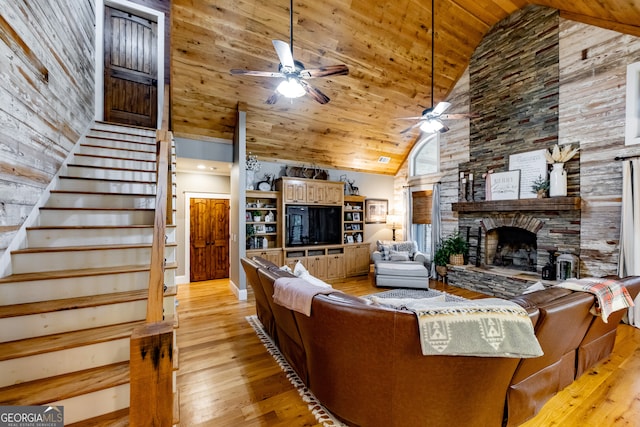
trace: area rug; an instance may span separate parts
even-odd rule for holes
[[[398,288],[365,296],[364,298],[367,298],[371,296],[375,296],[381,298],[432,298],[440,296],[444,294],[446,302],[465,301],[465,298],[454,295],[433,289],[421,290],[423,289],[406,289]]]
[[[308,408],[316,418],[317,421],[326,427],[347,427],[346,425],[335,418],[317,399],[313,394],[305,385],[281,353],[269,335],[264,330],[263,326],[256,315],[246,316],[246,319],[253,328],[261,341],[267,350],[279,365],[293,386],[298,392],[304,402],[308,404]]]

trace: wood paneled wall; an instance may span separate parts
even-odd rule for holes
[[[0,129],[0,252],[5,249],[72,148],[94,116],[94,20],[94,2],[89,0],[60,0],[53,2],[8,0],[3,2],[0,11]]]
[[[580,145],[580,194],[582,198],[581,225],[581,273],[586,276],[599,276],[616,273],[619,251],[622,180],[621,163],[614,160],[616,156],[640,155],[640,146],[625,146],[626,82],[626,70],[628,64],[640,61],[640,38],[567,20],[560,19],[560,80],[559,141]]]
[[[556,23],[554,29],[558,37],[557,49],[559,101],[556,134],[545,134],[549,146],[556,142],[578,144],[582,151],[569,165],[570,194],[581,196],[583,201],[580,220],[580,242],[581,272],[582,276],[599,276],[616,273],[618,259],[622,184],[621,163],[614,160],[616,156],[640,155],[640,146],[624,146],[626,85],[626,66],[640,60],[640,38],[611,31],[557,17],[554,12],[547,16]],[[441,174],[419,182],[442,182],[442,205],[443,235],[447,235],[458,226],[458,215],[451,211],[451,203],[458,200],[458,173],[470,167],[469,129],[457,129],[461,122],[452,122],[451,131],[441,135]],[[474,93],[474,82],[469,83],[467,71],[448,99],[459,109],[464,102],[469,103],[469,91],[480,99],[486,94],[482,92]],[[522,15],[511,33],[520,42],[524,36],[539,40],[539,32],[528,32],[530,24],[529,15],[518,12],[506,20],[517,14]],[[411,181],[408,177],[408,167],[406,163],[396,176],[396,190]],[[506,130],[514,140],[520,139],[520,128],[517,124]],[[484,87],[487,96],[505,90],[504,83],[496,87]],[[487,36],[481,43],[477,50],[493,49]],[[513,153],[536,149],[537,145],[524,149],[518,144],[514,144]],[[485,58],[484,67],[496,67],[496,58]],[[485,192],[477,189],[476,196],[481,198]],[[511,154],[505,151],[500,157]],[[482,115],[484,111],[473,111]]]

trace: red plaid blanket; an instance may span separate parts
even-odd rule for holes
[[[559,284],[556,286],[572,290],[593,293],[597,299],[593,310],[595,315],[600,315],[606,324],[610,314],[616,311],[634,306],[634,303],[626,288],[616,280],[600,278],[585,278],[581,279],[570,279]]]

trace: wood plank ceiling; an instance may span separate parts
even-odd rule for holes
[[[200,139],[215,138],[232,140],[238,103],[244,104],[247,115],[247,149],[263,160],[276,160],[339,169],[395,175],[417,138],[417,131],[403,136],[399,132],[411,123],[397,118],[418,115],[431,104],[431,2],[414,0],[375,1],[371,0],[294,0],[294,57],[308,68],[345,63],[349,68],[350,74],[308,81],[332,98],[328,104],[321,105],[308,96],[293,100],[283,99],[273,106],[263,103],[277,87],[278,79],[244,76],[230,76],[231,68],[277,71],[279,61],[272,45],[272,39],[289,41],[289,0],[173,0],[171,14],[171,112],[173,128],[177,136]],[[470,56],[491,27],[518,9],[533,4],[559,9],[562,17],[634,35],[640,36],[640,0],[593,0],[577,1],[555,0],[435,0],[435,61],[434,98],[436,103],[446,97],[467,67]],[[469,107],[453,105],[448,113],[463,112]],[[380,155],[392,158],[387,164],[377,162]]]

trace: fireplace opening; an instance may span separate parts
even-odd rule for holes
[[[503,226],[494,229],[487,233],[487,249],[486,256],[487,264],[497,266],[526,271],[536,271],[537,265],[537,238],[536,234],[522,228]]]

